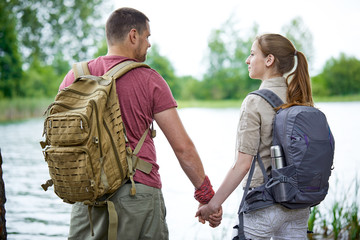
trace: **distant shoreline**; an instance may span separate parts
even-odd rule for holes
[[[41,98],[37,99],[33,98],[17,98],[13,99],[0,99],[0,123],[4,123],[8,122],[25,120],[31,118],[35,118],[42,117],[49,104],[53,101],[53,98]],[[238,100],[178,100],[178,107],[181,108],[240,108],[242,101],[242,99]],[[314,97],[315,103],[320,102],[349,102],[360,101],[360,94],[358,95],[339,96],[325,97]]]

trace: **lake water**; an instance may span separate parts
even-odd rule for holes
[[[8,239],[27,240],[66,239],[68,231],[71,205],[64,203],[53,193],[53,188],[45,193],[40,186],[49,178],[47,166],[43,158],[39,142],[42,138],[43,119],[34,119],[24,122],[0,125],[0,144],[3,160],[3,172],[7,201],[5,206],[6,212]],[[190,240],[229,239],[231,234],[231,228],[235,219],[242,193],[241,186],[232,194],[223,205],[224,214],[221,226],[215,229],[197,222],[194,216],[197,209],[197,203],[193,198],[194,189],[190,182],[182,171],[170,146],[159,129],[158,135],[155,139],[163,184],[163,192],[167,209],[167,221],[170,233],[170,240]],[[215,190],[219,187],[224,177],[234,160],[235,135],[239,114],[239,109],[208,109],[188,108],[179,110],[180,116],[202,159],[206,173],[210,178]],[[354,182],[360,169],[360,156],[356,150],[359,146],[360,126],[360,101],[349,103],[320,103],[316,105],[326,114],[334,135],[336,143],[334,170],[330,180],[330,187],[329,194],[320,207],[324,209],[330,208],[334,200],[346,199],[353,202],[354,196],[353,192]]]

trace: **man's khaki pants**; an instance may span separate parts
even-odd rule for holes
[[[144,240],[149,239],[164,240],[168,240],[168,228],[165,220],[166,210],[161,190],[141,184],[136,184],[136,196],[129,196],[131,184],[125,184],[110,198],[114,203],[118,216],[118,224],[117,239],[122,240]],[[81,203],[74,203],[71,215],[69,240],[102,239],[107,240],[108,236],[108,229],[109,217],[107,207],[93,207],[91,212],[94,232],[94,236],[91,236],[91,231],[88,210],[88,206]]]

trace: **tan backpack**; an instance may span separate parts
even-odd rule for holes
[[[44,134],[46,138],[45,142],[41,142],[45,159],[48,165],[51,179],[41,186],[46,190],[53,184],[55,193],[66,203],[83,202],[89,206],[108,205],[110,215],[110,225],[117,221],[117,217],[113,203],[107,200],[116,190],[130,179],[132,183],[130,194],[135,195],[136,191],[133,179],[136,168],[148,174],[151,172],[152,164],[142,160],[136,156],[140,149],[149,130],[147,127],[133,152],[128,143],[124,125],[122,121],[120,107],[116,90],[115,80],[127,72],[138,67],[149,67],[145,64],[128,60],[115,66],[101,77],[90,75],[86,62],[77,63],[73,66],[75,81],[69,86],[58,92],[54,102],[46,109],[47,116],[44,122]],[[113,229],[111,233],[116,235],[117,229]],[[152,138],[156,133],[152,131]]]

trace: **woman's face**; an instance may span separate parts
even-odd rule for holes
[[[259,47],[257,39],[253,44],[250,53],[249,57],[246,60],[246,64],[248,65],[248,69],[250,78],[255,79],[259,79],[264,80],[265,72],[267,71],[266,62],[266,58],[263,54]]]

